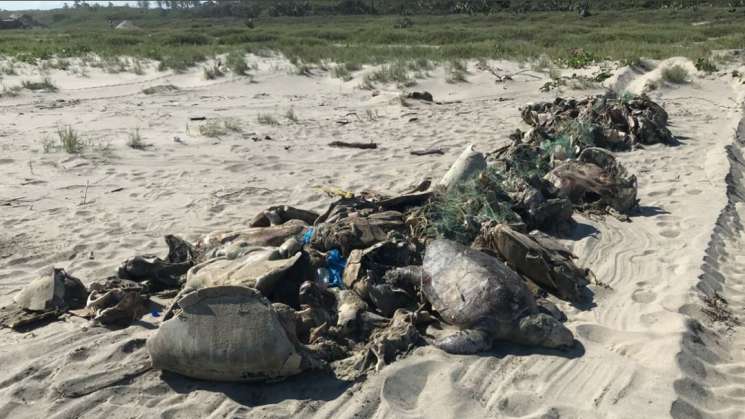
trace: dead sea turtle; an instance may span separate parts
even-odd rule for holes
[[[62,269],[53,268],[51,273],[43,276],[31,282],[22,289],[20,293],[15,296],[14,300],[23,309],[36,312],[53,311],[57,310],[62,312],[71,309],[78,309],[85,306],[88,293],[85,287],[79,279],[70,275]]]
[[[0,308],[0,327],[9,327],[16,330],[29,330],[55,319],[67,311],[82,308],[85,304],[88,292],[80,280],[68,274],[62,269],[53,268],[51,271],[26,285],[14,298],[14,303],[6,307]]]
[[[433,344],[449,353],[468,354],[489,350],[494,340],[504,340],[526,345],[556,348],[568,346],[573,343],[572,333],[557,320],[550,316],[540,313],[533,296],[519,276],[496,258],[449,240],[435,240],[428,245],[424,260],[425,276],[423,286],[424,295],[444,321],[459,328],[457,332],[437,339]]]
[[[560,195],[569,198],[575,205],[584,205],[607,206],[621,213],[627,214],[638,206],[637,193],[637,177],[629,174],[610,152],[600,148],[591,147],[583,150],[577,160],[568,161],[558,166],[546,175],[545,179],[552,183],[558,190]]]
[[[284,242],[290,238],[302,235],[308,225],[301,220],[293,219],[279,225],[275,225],[264,227],[252,227],[237,231],[233,230],[221,230],[212,232],[203,237],[198,243],[198,247],[208,254],[212,250],[230,243],[243,243],[247,246],[266,246],[270,247],[281,246]]]
[[[164,322],[154,336],[148,339],[147,346],[154,368],[171,371],[193,378],[220,381],[258,381],[283,378],[297,374],[307,369],[321,367],[322,363],[313,358],[297,340],[293,326],[287,322],[269,301],[254,289],[237,286],[219,286],[199,290],[183,297],[178,303],[181,312],[172,319]]]
[[[221,286],[239,286],[257,289],[266,297],[276,302],[282,302],[294,307],[298,307],[298,292],[300,284],[306,279],[308,266],[307,259],[303,257],[303,252],[297,252],[294,256],[284,259],[275,259],[278,249],[255,247],[251,252],[233,260],[223,257],[215,258],[194,266],[188,272],[185,284],[176,299],[197,290]],[[173,310],[173,305],[165,313],[166,320],[171,317]]]
[[[573,255],[554,241],[544,236],[539,236],[538,240],[534,236],[523,234],[505,225],[497,225],[491,228],[483,229],[479,238],[479,244],[498,253],[501,258],[514,270],[542,288],[563,299],[574,302],[580,302],[586,294],[585,288],[589,283],[589,271],[576,266],[572,259]]]

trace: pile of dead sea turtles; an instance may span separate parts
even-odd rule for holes
[[[664,110],[646,97],[616,98],[605,96],[578,101],[562,100],[523,107],[522,116],[532,129],[511,135],[511,144],[484,155],[468,147],[439,183],[426,182],[397,197],[368,191],[357,195],[344,193],[322,214],[287,206],[276,206],[260,212],[244,229],[212,232],[194,244],[167,235],[168,253],[165,257],[137,256],[122,263],[116,276],[87,287],[61,269],[33,282],[18,294],[13,305],[0,311],[0,324],[20,330],[72,313],[111,327],[126,327],[148,312],[163,317],[159,328],[146,344],[154,367],[196,378],[223,381],[256,381],[286,377],[311,369],[328,369],[341,379],[355,379],[396,360],[418,346],[430,344],[454,354],[470,354],[490,350],[498,341],[561,350],[576,344],[554,297],[581,307],[591,301],[592,272],[575,264],[575,257],[550,235],[571,229],[575,211],[625,217],[637,210],[636,181],[609,152],[654,143],[673,144]],[[150,297],[173,298],[163,312],[153,312]]]

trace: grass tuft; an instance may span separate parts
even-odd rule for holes
[[[3,84],[2,89],[2,91],[0,91],[0,97],[17,97],[22,89],[22,87],[20,86],[15,86],[9,87]]]
[[[58,128],[57,133],[59,144],[62,150],[69,154],[79,154],[84,151],[85,145],[78,133],[69,125],[64,128]]]
[[[229,53],[226,60],[226,63],[229,69],[236,75],[243,76],[248,75],[249,66],[246,62],[245,57],[243,53],[238,51],[234,51]]]
[[[347,63],[343,63],[335,66],[332,73],[335,78],[343,79],[341,80],[345,81],[349,81],[353,79],[352,71],[358,71],[361,67],[357,65],[351,65]]]
[[[299,121],[299,119],[293,108],[289,108],[284,116],[290,121],[294,123],[298,123]]]
[[[52,82],[50,78],[46,77],[40,81],[36,82],[28,81],[29,80],[22,81],[22,88],[33,91],[40,91],[42,90],[50,92],[54,92],[58,91],[57,86]]]
[[[369,121],[377,121],[379,118],[379,114],[377,110],[366,109],[366,115]]]
[[[144,143],[142,138],[140,132],[139,128],[128,134],[128,140],[126,144],[130,148],[138,150],[145,150],[148,146],[148,144]]]
[[[695,61],[695,66],[698,71],[702,71],[708,74],[718,71],[717,66],[710,60],[706,58],[700,57]]]
[[[258,114],[257,119],[258,124],[274,126],[280,125],[276,118],[271,115],[267,114]]]
[[[149,87],[142,90],[143,93],[147,95],[160,94],[181,90],[177,86],[170,84],[166,85],[158,85]]]
[[[203,75],[206,80],[213,80],[225,76],[219,64],[216,63],[211,65],[205,66],[203,69]]]
[[[661,74],[663,80],[670,83],[677,84],[684,84],[688,82],[688,71],[683,67],[679,65],[673,65],[675,66],[664,68]]]
[[[221,119],[210,120],[199,127],[200,134],[206,137],[214,138],[218,138],[226,135],[230,132],[242,132],[243,130],[238,120],[233,118],[227,118]]]
[[[453,60],[448,63],[446,68],[447,74],[446,82],[451,83],[459,83],[468,82],[467,77],[468,71],[466,62],[462,60]]]

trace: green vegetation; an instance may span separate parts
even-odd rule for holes
[[[216,119],[207,121],[207,122],[199,127],[199,131],[201,135],[212,138],[218,138],[226,135],[231,132],[242,132],[242,128],[240,124],[236,119],[230,118],[226,118],[222,119]]]
[[[257,119],[258,124],[276,126],[280,124],[279,123],[276,118],[271,115],[267,114],[258,114]]]
[[[449,83],[458,83],[467,82],[467,76],[468,72],[467,63],[462,60],[454,60],[449,62],[446,68],[447,70],[447,76],[446,81]]]
[[[35,91],[43,90],[51,92],[55,92],[59,89],[54,84],[49,78],[45,78],[40,81],[35,82],[33,81],[23,80],[21,86],[25,89]]]
[[[355,63],[342,63],[333,67],[333,77],[341,79],[344,81],[350,81],[353,77],[352,72],[358,71],[362,69],[362,65]]]
[[[289,108],[285,115],[285,116],[288,120],[294,123],[298,123],[299,121],[299,119],[293,108]]]
[[[707,73],[712,73],[718,71],[717,66],[710,60],[706,58],[700,57],[695,62],[696,69],[699,71],[703,71]]]
[[[203,75],[206,80],[213,80],[225,76],[219,64],[216,63],[211,65],[205,66],[203,69]]]
[[[232,51],[227,55],[226,63],[228,67],[235,75],[242,76],[248,75],[249,66],[246,62],[244,53],[237,51]]]
[[[3,74],[11,76],[13,75],[17,75],[17,73],[14,62],[12,61],[8,61],[5,66],[3,66],[0,70],[0,74]]]
[[[143,140],[140,133],[140,129],[136,129],[128,135],[127,146],[133,149],[140,150],[144,150],[149,146]]]
[[[145,73],[142,63],[142,60],[135,58],[132,62],[131,69],[134,74],[139,75],[144,75]]]
[[[370,73],[366,74],[363,80],[363,88],[371,91],[377,83],[384,84],[395,82],[398,87],[411,87],[417,84],[409,74],[409,66],[403,61],[397,61],[391,64],[386,64]]]
[[[377,121],[379,118],[379,114],[377,110],[366,109],[366,115],[369,121]]]
[[[45,143],[44,149],[45,153],[57,149],[61,149],[67,153],[72,154],[79,154],[83,152],[85,145],[77,132],[70,126],[63,128],[58,128],[57,132],[58,140],[58,144],[49,143]]]
[[[633,60],[637,57],[662,58],[681,55],[694,59],[708,56],[711,50],[739,48],[745,43],[745,27],[741,23],[741,13],[729,13],[727,8],[702,7],[698,9],[604,10],[602,4],[593,5],[593,17],[579,18],[575,12],[546,12],[514,13],[492,11],[490,15],[410,16],[413,25],[394,29],[400,16],[342,16],[268,17],[272,15],[292,14],[292,10],[271,9],[268,3],[250,28],[242,19],[219,17],[218,8],[193,12],[152,10],[147,12],[133,8],[85,8],[37,13],[35,17],[49,27],[29,30],[6,30],[0,40],[0,50],[5,55],[30,63],[57,58],[80,57],[93,53],[104,58],[125,56],[159,61],[159,69],[181,71],[205,61],[207,57],[239,50],[262,55],[278,51],[302,64],[302,72],[324,60],[355,65],[424,60],[436,63],[483,57],[496,58],[535,59],[544,54],[554,62],[573,67],[583,66],[601,59]],[[143,30],[135,32],[112,31],[107,21],[108,16],[115,20],[128,19]],[[323,13],[322,2],[313,2],[313,13]],[[414,4],[434,2],[404,2],[407,8]],[[709,21],[706,25],[692,25],[701,21]],[[375,7],[387,11],[383,3]]]
[[[688,71],[680,65],[676,65],[662,69],[661,75],[663,80],[670,83],[677,84],[682,84],[687,83],[688,79]]]
[[[157,94],[161,94],[180,90],[178,87],[171,84],[161,85],[153,86],[143,89],[142,92],[147,95]]]
[[[2,86],[2,90],[0,92],[0,97],[17,97],[20,93],[20,92],[23,88],[20,86],[15,86],[9,87],[3,84]]]

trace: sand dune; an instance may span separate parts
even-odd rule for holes
[[[573,239],[563,240],[596,275],[595,306],[586,309],[558,302],[582,347],[571,353],[531,351],[508,345],[480,356],[452,356],[427,346],[360,383],[350,384],[313,374],[265,385],[228,385],[195,381],[148,369],[144,343],[160,321],[150,315],[127,329],[112,332],[73,317],[25,335],[0,329],[0,417],[212,417],[469,417],[570,418],[745,417],[745,365],[741,325],[726,316],[711,316],[715,292],[728,303],[722,306],[736,318],[745,304],[741,262],[743,150],[742,106],[744,87],[725,73],[708,76],[695,73],[688,85],[665,85],[649,94],[669,111],[672,132],[682,140],[675,148],[659,145],[618,155],[625,166],[638,176],[642,211],[629,222],[579,217]],[[166,252],[161,236],[170,233],[193,239],[212,230],[243,225],[261,208],[282,203],[320,210],[330,202],[319,187],[330,186],[350,190],[402,191],[426,177],[440,177],[468,142],[484,152],[499,148],[515,128],[524,128],[517,107],[528,102],[596,93],[603,89],[539,92],[548,75],[529,71],[506,83],[496,83],[489,72],[473,70],[468,83],[448,84],[441,69],[414,89],[430,91],[441,105],[412,101],[403,107],[396,87],[381,88],[377,95],[357,88],[361,75],[346,83],[320,72],[310,77],[290,75],[285,60],[250,57],[258,66],[253,83],[244,77],[205,81],[198,70],[182,74],[113,75],[92,71],[87,79],[57,71],[49,74],[61,89],[55,93],[28,93],[0,100],[0,202],[17,198],[0,209],[0,306],[9,302],[15,292],[49,266],[63,267],[88,283],[112,275],[120,262],[134,254]],[[96,146],[82,156],[43,152],[42,141],[64,125],[75,127]],[[606,83],[620,90],[636,91],[659,77],[659,68],[682,61],[672,58],[647,73],[621,69]],[[243,128],[211,139],[201,135],[195,117],[230,118]],[[380,143],[377,150],[334,149],[326,145],[332,140]],[[127,134],[138,127],[149,148],[141,151],[126,148]],[[148,95],[142,89],[167,83],[180,87],[178,91]],[[410,156],[411,149],[445,148],[444,156]],[[7,84],[39,76],[24,66],[20,75],[3,80]],[[521,70],[515,62],[491,62],[508,73]],[[274,115],[280,125],[259,125],[258,114]],[[291,108],[299,122],[284,117]]]

